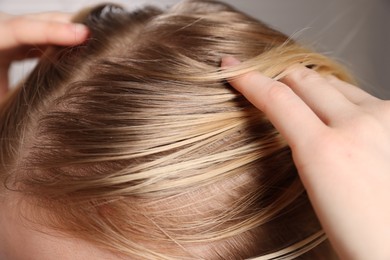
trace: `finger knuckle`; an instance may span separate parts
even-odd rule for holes
[[[23,22],[24,19],[20,18],[22,17],[13,17],[9,19],[5,22],[5,25],[9,27],[10,28],[16,28],[20,27],[20,26]]]
[[[290,79],[296,82],[300,82],[304,81],[309,82],[317,81],[321,79],[321,76],[313,70],[304,68],[297,68],[293,70],[292,71],[289,75]]]
[[[281,83],[277,81],[270,83],[268,93],[268,97],[271,102],[273,101],[271,100],[285,101],[290,98],[292,90],[288,87]]]

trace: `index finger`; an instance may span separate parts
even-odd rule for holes
[[[57,22],[70,23],[73,16],[74,15],[70,13],[60,12],[45,12],[41,13],[36,13],[25,15],[29,18],[44,21],[53,21]]]
[[[286,85],[280,82],[267,77],[257,72],[251,72],[230,81],[229,79],[229,83],[246,97],[252,104],[265,113],[268,118],[275,127],[286,139],[290,146],[298,146],[314,140],[319,133],[326,129],[326,126],[307,104]],[[222,66],[227,67],[237,64],[237,60],[230,57],[223,59]]]
[[[13,22],[11,34],[14,36],[9,38],[8,47],[14,47],[20,45],[65,45],[63,46],[81,44],[88,37],[88,30],[86,26],[80,24],[66,23],[54,21],[46,21],[38,19],[19,18]]]

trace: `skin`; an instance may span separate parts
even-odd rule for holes
[[[32,223],[22,218],[17,206],[10,203],[10,201],[15,201],[16,199],[9,200],[0,202],[0,259],[5,260],[50,260],[59,258],[65,260],[75,260],[94,259],[98,260],[115,259],[123,259],[111,253],[98,248],[94,245],[85,241],[79,239],[67,237],[57,232],[41,226],[33,227]]]
[[[70,23],[72,15],[63,13],[46,13],[18,16],[0,13],[0,101],[7,93],[9,89],[8,80],[8,73],[11,63],[16,60],[39,56],[48,45],[57,45],[70,46],[79,44],[83,42],[87,39],[89,32],[85,25]],[[16,206],[6,202],[0,196],[0,259],[8,260],[43,260],[56,259],[60,254],[62,259],[108,259],[113,259],[111,254],[103,251],[84,241],[65,237],[53,231],[38,229],[44,233],[36,231],[22,220],[15,210]]]
[[[79,24],[70,23],[71,15],[64,13],[45,13],[17,16],[0,12],[0,33],[1,37],[0,42],[0,101],[5,95],[9,89],[8,71],[12,62],[16,60],[20,60],[28,58],[40,56],[44,50],[49,45],[57,45],[70,46],[79,44],[85,41],[88,35],[88,30],[86,26]]]
[[[288,75],[280,81],[276,81],[254,71],[229,82],[252,103],[264,113],[285,138],[292,149],[294,161],[298,169],[300,176],[323,227],[331,242],[342,259],[390,259],[390,248],[388,244],[390,239],[390,102],[378,99],[361,90],[334,77],[325,78],[314,71],[301,66],[290,69]],[[233,57],[226,57],[222,63],[222,67],[230,67],[241,63]]]
[[[286,139],[291,147],[297,168],[320,220],[333,245],[343,259],[390,259],[390,248],[387,244],[390,239],[390,159],[390,103],[376,98],[353,86],[332,77],[324,78],[315,72],[304,67],[294,67],[282,81],[275,81],[256,72],[249,73],[229,83],[263,111]],[[70,15],[56,13],[16,16],[0,13],[0,100],[8,90],[8,70],[12,61],[37,55],[30,47],[42,49],[48,45],[76,45],[86,40],[89,31],[83,26],[69,23]],[[0,258],[17,260],[54,259],[60,255],[62,259],[115,259],[116,257],[95,247],[87,242],[65,237],[50,230],[37,231],[22,220],[15,210],[16,206],[0,200]],[[223,67],[235,66],[240,62],[230,57],[223,60]]]

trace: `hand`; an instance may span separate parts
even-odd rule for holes
[[[5,95],[8,90],[8,70],[13,60],[20,60],[31,57],[39,56],[46,45],[76,45],[85,41],[88,35],[88,30],[84,25],[78,24],[72,24],[70,21],[72,15],[63,13],[46,13],[30,15],[16,16],[3,13],[0,12],[0,100]]]
[[[389,101],[382,101],[355,87],[330,76],[325,78],[314,71],[301,66],[294,68],[279,82],[264,76],[256,72],[252,72],[230,81],[230,84],[243,94],[246,98],[264,113],[285,138],[292,149],[294,162],[318,217],[334,248],[343,259],[390,259],[390,105]],[[231,67],[240,62],[229,56],[223,60],[222,67]]]

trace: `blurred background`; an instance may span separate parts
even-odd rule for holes
[[[271,26],[291,36],[302,43],[343,63],[357,78],[362,88],[379,97],[390,99],[390,84],[388,80],[390,72],[390,0],[260,0],[221,0],[265,22]],[[103,2],[100,0],[0,0],[0,11],[16,14],[51,11],[75,12],[81,8]],[[175,4],[180,0],[115,0],[111,2],[119,3],[125,6],[130,10],[149,4],[165,7]],[[13,65],[11,76],[14,83],[21,79],[33,66],[33,62],[20,62]]]

